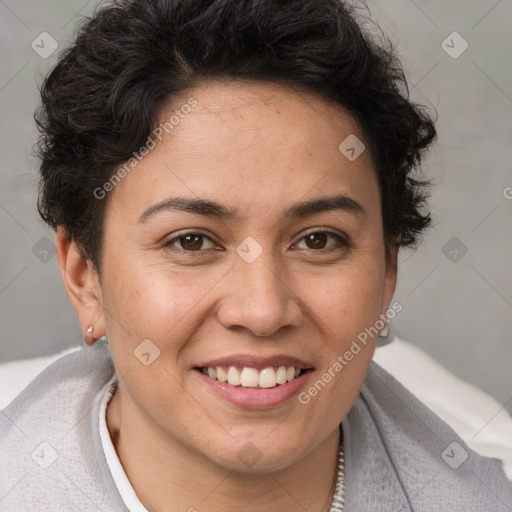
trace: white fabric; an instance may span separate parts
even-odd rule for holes
[[[391,344],[376,349],[374,361],[390,373],[421,401],[444,421],[476,452],[487,457],[502,459],[507,478],[512,481],[512,418],[500,403],[490,396],[474,386],[456,377],[433,359],[414,345],[397,338]]]
[[[4,409],[31,381],[49,365],[58,359],[81,348],[81,346],[77,346],[49,356],[18,360],[0,364],[0,409]]]
[[[376,349],[374,360],[390,373],[443,420],[474,450],[482,455],[502,460],[505,473],[512,481],[512,418],[507,412],[495,399],[468,383],[456,377],[433,359],[415,346],[398,338],[390,345]],[[0,365],[0,409],[5,408],[30,381],[47,366],[64,355],[80,348],[76,347],[52,356],[11,362]]]

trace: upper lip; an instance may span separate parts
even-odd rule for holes
[[[312,365],[296,357],[285,355],[276,355],[265,357],[258,356],[247,354],[235,354],[206,361],[197,365],[197,367],[224,367],[228,366],[245,367],[259,369],[263,369],[268,367],[291,366],[301,369],[307,369],[312,368]]]

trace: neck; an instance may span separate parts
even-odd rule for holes
[[[249,512],[277,512],[303,510],[310,512],[329,512],[336,482],[340,434],[338,427],[305,457],[287,468],[270,472],[238,473],[219,466],[199,454],[193,452],[177,442],[162,437],[143,421],[138,421],[136,414],[126,411],[127,406],[120,398],[118,390],[107,407],[107,423],[114,446],[126,473],[140,501],[150,512],[171,511],[181,511],[238,512],[243,504],[243,510]]]

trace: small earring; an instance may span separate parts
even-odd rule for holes
[[[91,334],[92,334],[94,330],[94,326],[92,325],[90,325],[87,330],[88,333]]]
[[[377,347],[381,347],[390,344],[393,340],[394,342],[395,336],[394,332],[391,328],[389,322],[386,322],[386,324],[384,328],[380,331],[376,344]]]

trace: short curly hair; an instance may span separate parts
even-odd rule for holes
[[[110,178],[115,168],[130,159],[147,140],[157,122],[160,108],[170,98],[209,79],[231,79],[280,83],[315,93],[342,106],[358,120],[377,171],[382,200],[383,231],[387,250],[391,242],[404,246],[416,246],[421,232],[432,223],[426,203],[430,181],[412,177],[419,169],[424,151],[436,137],[434,121],[425,108],[410,102],[407,81],[393,45],[374,22],[353,3],[333,0],[115,0],[104,5],[80,27],[74,44],[60,55],[58,62],[41,86],[42,102],[35,115],[40,134],[38,145],[41,175],[38,206],[41,217],[55,229],[62,224],[85,258],[90,259],[99,271],[105,201],[97,198],[93,192]],[[373,30],[365,30],[369,21]]]

